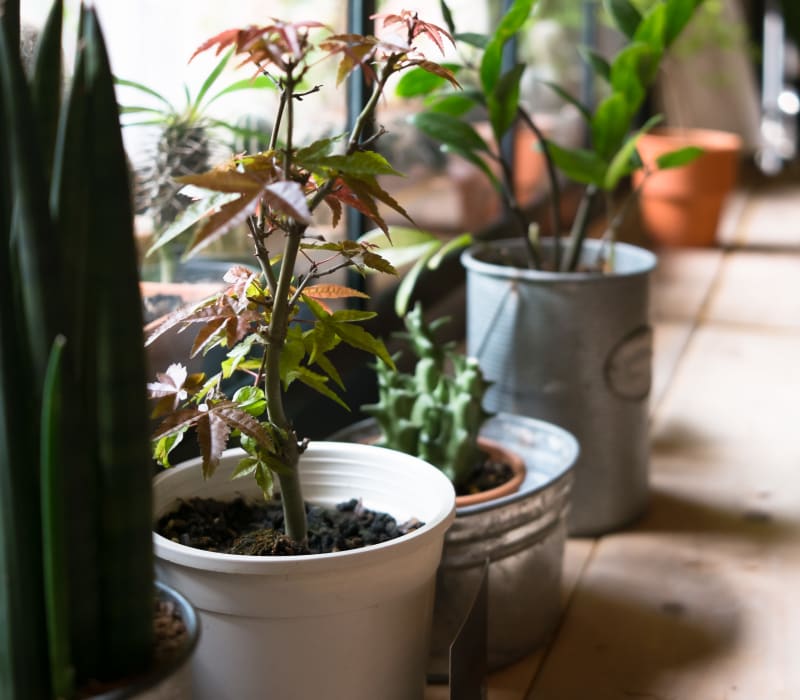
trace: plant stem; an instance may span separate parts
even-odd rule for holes
[[[516,221],[526,248],[526,254],[529,268],[538,269],[542,268],[541,256],[528,235],[528,220],[518,203],[514,193],[514,189],[513,174],[508,162],[502,156],[498,159],[500,163],[503,183],[502,193],[505,200],[505,204],[509,212]]]
[[[561,215],[560,188],[554,163],[545,136],[538,126],[522,108],[518,108],[518,115],[538,139],[542,154],[544,158],[550,186],[550,208],[552,235],[554,242],[554,269],[558,270],[561,266]]]
[[[283,433],[280,453],[288,472],[278,474],[282,495],[286,534],[293,540],[299,543],[306,542],[307,526],[305,508],[299,486],[297,470],[300,453],[296,436],[284,409],[280,373],[280,362],[289,323],[290,307],[289,299],[294,267],[303,231],[303,227],[296,227],[286,234],[283,259],[277,285],[268,332],[265,360],[265,389],[269,421]]]
[[[281,432],[280,455],[288,472],[277,474],[281,489],[286,535],[296,543],[304,543],[307,538],[307,522],[304,503],[299,481],[298,466],[300,453],[297,437],[285,411],[280,374],[280,364],[289,325],[291,309],[290,294],[294,271],[301,240],[306,226],[296,223],[285,232],[283,256],[273,298],[273,307],[270,319],[264,364],[265,372],[265,391],[269,421]],[[286,174],[291,171],[291,147],[293,123],[293,93],[295,86],[294,77],[290,68],[287,72],[281,99],[287,122],[287,141],[284,153],[284,166]],[[274,282],[274,278],[266,270],[270,265],[269,255],[260,237],[255,236],[257,256],[269,284]]]
[[[584,191],[575,217],[570,235],[570,240],[568,252],[564,262],[563,271],[573,272],[577,269],[583,244],[587,233],[589,216],[594,199],[597,193],[597,189],[590,185]]]

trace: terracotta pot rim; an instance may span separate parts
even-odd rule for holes
[[[474,494],[456,496],[456,508],[474,505],[506,496],[517,491],[524,480],[526,472],[526,467],[522,458],[497,442],[483,437],[478,437],[478,445],[492,457],[508,463],[513,472],[513,476],[506,482],[494,488]]]
[[[733,132],[713,129],[670,127],[656,127],[651,131],[644,134],[640,137],[640,141],[656,140],[669,141],[675,148],[687,145],[696,145],[707,150],[720,151],[741,151],[743,141],[740,135]]]

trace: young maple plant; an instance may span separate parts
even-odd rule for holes
[[[279,480],[287,536],[298,543],[306,540],[306,515],[298,475],[298,461],[308,441],[297,436],[284,406],[284,391],[297,380],[342,405],[343,381],[328,355],[341,342],[367,352],[394,366],[384,344],[358,324],[375,313],[348,309],[331,311],[325,300],[366,296],[358,291],[319,280],[346,266],[363,274],[369,269],[392,273],[394,268],[367,243],[328,240],[311,229],[313,212],[323,204],[330,209],[335,227],[346,205],[356,209],[389,233],[377,207],[380,202],[408,218],[405,210],[378,184],[378,175],[399,175],[384,157],[370,149],[382,129],[372,136],[365,132],[390,76],[414,65],[459,86],[450,71],[425,57],[416,42],[424,36],[443,53],[445,41],[454,41],[448,31],[419,19],[413,12],[375,16],[400,36],[388,41],[369,35],[330,33],[318,22],[281,22],[224,31],[205,42],[194,55],[214,48],[218,54],[229,48],[276,84],[279,99],[268,151],[238,156],[207,173],[181,178],[182,183],[201,188],[209,193],[181,222],[182,228],[199,223],[187,253],[195,252],[245,223],[259,269],[257,273],[239,265],[225,274],[226,288],[202,302],[173,313],[154,330],[148,343],[171,328],[199,327],[191,353],[193,357],[219,346],[229,349],[217,375],[189,374],[183,365],[171,365],[148,389],[157,400],[155,415],[164,417],[154,436],[154,455],[167,467],[169,453],[186,431],[194,427],[200,446],[204,478],[212,475],[230,438],[238,438],[246,454],[234,471],[234,477],[254,476],[265,495],[271,494],[274,475]],[[339,59],[337,86],[360,68],[373,91],[350,132],[301,146],[294,142],[296,104],[312,99],[321,86],[308,89],[310,69],[321,55]],[[247,373],[249,382],[229,397],[222,386],[235,373]],[[173,226],[162,234],[161,245],[178,233]],[[318,33],[327,34],[315,44],[310,37]]]

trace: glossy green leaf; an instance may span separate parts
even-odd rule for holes
[[[453,17],[452,12],[445,0],[440,0],[439,4],[442,15],[446,26],[448,30],[451,34],[455,34],[455,26]]]
[[[477,132],[473,126],[459,119],[447,114],[428,112],[421,112],[412,116],[410,120],[413,125],[427,135],[437,141],[460,151],[489,153],[490,149],[485,141]]]
[[[257,418],[261,417],[266,409],[266,398],[262,388],[255,386],[245,386],[239,388],[234,394],[233,401],[243,410],[252,416]]]
[[[487,103],[489,112],[489,118],[496,141],[499,143],[515,122],[518,113],[519,101],[520,81],[525,68],[524,64],[518,63],[501,76],[494,91],[489,95]]]
[[[592,144],[594,148],[604,160],[609,161],[622,145],[629,131],[633,115],[630,110],[628,102],[621,93],[612,93],[599,104],[592,118],[591,126]]]
[[[430,94],[449,84],[447,80],[441,76],[419,67],[414,67],[404,71],[401,75],[397,83],[395,90],[396,94],[401,97],[406,98],[416,97]],[[447,63],[443,63],[442,66],[456,73],[460,68],[459,64]]]
[[[607,82],[610,82],[610,64],[603,56],[589,48],[584,46],[578,46],[578,52],[586,63],[591,66],[595,74]]]
[[[641,15],[634,5],[628,0],[603,0],[603,5],[618,29],[629,38],[633,37],[642,19]]]
[[[613,90],[622,94],[628,102],[629,108],[632,113],[636,112],[643,102],[646,95],[646,90],[656,77],[661,57],[661,51],[642,43],[632,43],[618,53],[611,66],[611,83]]]
[[[491,39],[488,35],[484,34],[469,32],[462,33],[458,33],[454,34],[454,39],[476,48],[481,49],[485,49],[488,45]]]
[[[688,164],[700,157],[704,152],[702,148],[694,146],[688,146],[660,155],[656,160],[657,169],[669,169],[683,166]]]
[[[664,47],[669,48],[674,41],[681,33],[691,19],[695,11],[703,2],[703,0],[671,0],[666,6],[666,18],[664,34]]]
[[[634,42],[641,42],[662,49],[666,46],[667,14],[669,7],[669,3],[659,3],[650,8],[643,18],[632,38]]]
[[[636,144],[640,135],[645,133],[662,120],[661,115],[656,115],[648,120],[636,133],[630,136],[613,158],[609,166],[601,186],[605,189],[611,191],[616,187],[621,178],[629,174],[639,167],[640,163],[636,149]]]
[[[542,83],[559,95],[564,101],[576,108],[587,123],[590,123],[591,119],[591,115],[588,109],[573,95],[559,85],[550,81],[542,81]]]
[[[482,96],[475,91],[465,90],[461,92],[432,96],[426,99],[424,103],[427,109],[432,112],[448,114],[455,117],[464,116],[477,106],[483,103]]]
[[[374,151],[365,150],[346,155],[333,155],[321,156],[313,160],[306,158],[302,163],[313,170],[328,170],[352,176],[377,175],[403,175],[389,164],[385,157]]]
[[[481,84],[485,93],[489,95],[494,91],[501,74],[503,49],[508,41],[520,31],[530,15],[536,0],[514,0],[509,8],[501,19],[489,42],[485,47],[479,70]]]
[[[607,164],[596,152],[584,149],[571,149],[565,148],[553,142],[548,142],[548,148],[555,165],[568,177],[576,182],[601,186],[604,180]]]

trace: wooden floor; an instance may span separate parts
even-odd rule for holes
[[[783,182],[739,193],[728,203],[719,249],[660,251],[660,265],[654,281],[653,319],[656,331],[655,372],[652,411],[651,500],[647,516],[631,529],[596,539],[572,539],[567,546],[563,593],[565,610],[560,628],[548,648],[491,677],[488,700],[800,700],[800,185]],[[430,689],[428,700],[443,697],[442,689]]]

